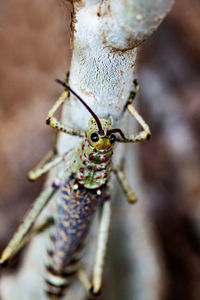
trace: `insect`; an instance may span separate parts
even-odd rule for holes
[[[45,277],[46,285],[46,294],[48,299],[60,299],[65,293],[66,288],[70,283],[72,275],[77,275],[80,280],[86,288],[92,295],[96,295],[101,291],[103,268],[111,214],[110,199],[108,184],[111,172],[114,172],[129,202],[136,203],[136,196],[129,186],[125,173],[119,168],[113,165],[112,161],[113,149],[116,142],[120,142],[125,143],[142,141],[150,138],[150,128],[136,110],[132,104],[139,87],[136,81],[134,81],[135,87],[134,91],[131,91],[128,99],[124,107],[124,111],[128,110],[141,126],[143,131],[129,136],[124,134],[120,128],[113,128],[112,119],[99,118],[79,95],[75,92],[64,82],[57,80],[64,88],[64,92],[49,111],[47,116],[46,123],[57,130],[72,135],[79,136],[80,140],[75,148],[61,155],[56,154],[52,155],[48,154],[38,165],[35,169],[29,172],[29,179],[34,180],[62,162],[67,165],[59,172],[52,185],[43,190],[13,237],[1,255],[0,262],[2,266],[7,262],[34,236],[53,225],[55,226],[55,234],[51,236],[52,244],[51,248],[47,249],[49,261],[46,267],[46,273]],[[68,98],[70,92],[82,103],[92,116],[89,121],[86,131],[71,128],[56,119],[54,115],[56,111]],[[89,280],[79,262],[80,252],[94,215],[99,208],[100,212],[99,231],[97,242],[97,251],[94,266],[92,281]],[[52,199],[58,199],[57,212],[55,216],[49,217],[41,224],[37,226],[33,226],[37,218],[47,204]]]

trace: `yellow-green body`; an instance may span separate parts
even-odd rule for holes
[[[144,140],[149,139],[150,135],[150,131],[149,127],[133,106],[132,103],[138,89],[136,81],[134,82],[135,86],[135,90],[131,92],[124,109],[127,109],[142,127],[143,130],[135,134],[129,135],[124,135],[120,128],[112,128],[112,119],[99,119],[86,103],[69,87],[64,83],[58,80],[57,81],[76,96],[93,116],[89,121],[87,131],[71,128],[64,123],[57,120],[53,115],[56,111],[68,97],[68,92],[65,91],[49,111],[47,116],[46,123],[52,127],[62,132],[75,136],[79,136],[80,140],[76,148],[61,155],[54,156],[56,151],[54,149],[38,164],[36,168],[29,173],[29,179],[35,180],[63,161],[68,160],[67,174],[62,170],[53,182],[51,187],[47,187],[38,197],[33,207],[28,214],[8,245],[3,252],[0,258],[0,265],[4,264],[26,243],[35,235],[50,226],[55,222],[56,231],[54,236],[51,236],[52,243],[48,251],[49,260],[46,266],[47,272],[45,279],[47,286],[46,292],[49,299],[60,299],[65,293],[65,288],[69,285],[71,276],[77,272],[79,278],[86,288],[93,295],[97,295],[101,289],[103,267],[110,220],[110,208],[109,193],[106,185],[109,179],[111,171],[115,173],[120,184],[129,202],[136,203],[136,197],[129,185],[124,172],[117,167],[112,165],[112,160],[113,148],[115,141],[125,143],[132,142],[132,143]],[[80,252],[83,245],[83,241],[95,212],[101,205],[100,222],[96,255],[92,282],[90,282],[78,263]],[[61,189],[62,200],[59,201],[57,217],[52,217],[46,220],[39,226],[32,230],[31,228],[44,207],[54,195],[57,189]],[[118,133],[117,137],[112,133]]]
[[[110,142],[106,135],[102,135],[97,143],[91,141],[90,137],[92,132],[98,132],[98,128],[94,119],[92,117],[88,123],[88,127],[86,131],[86,136],[81,141],[78,145],[72,156],[70,168],[70,173],[74,174],[79,184],[83,186],[88,189],[97,189],[102,186],[108,181],[110,176],[113,150],[113,146]],[[105,119],[100,119],[104,132],[105,132],[113,127],[110,121]]]
[[[79,183],[81,185],[88,189],[96,189],[102,186],[109,180],[111,169],[111,158],[113,153],[112,146],[107,149],[101,149],[95,148],[89,144],[88,140],[86,138],[81,141],[73,155],[70,168],[71,169],[71,173],[75,174],[75,177]]]

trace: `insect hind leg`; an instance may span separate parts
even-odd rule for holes
[[[23,223],[21,224],[11,240],[1,255],[0,262],[1,265],[3,265],[12,257],[19,251],[24,244],[24,238],[26,241],[27,235],[28,233],[31,228],[43,209],[47,204],[53,196],[57,190],[57,188],[53,187],[48,187],[42,191],[38,198],[36,199],[34,204],[24,219]]]
[[[103,205],[101,210],[100,219],[99,229],[96,254],[92,281],[90,282],[84,270],[80,269],[78,272],[78,277],[81,282],[84,286],[89,292],[92,296],[97,296],[101,293],[102,279],[104,265],[106,249],[110,224],[111,208],[111,203],[110,201],[106,201]]]

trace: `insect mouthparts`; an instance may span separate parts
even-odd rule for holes
[[[104,136],[105,134],[103,130],[101,130],[98,132],[100,136]]]

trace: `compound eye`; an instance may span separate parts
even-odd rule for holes
[[[110,142],[111,144],[115,143],[116,139],[116,136],[112,134],[110,137]]]
[[[97,142],[99,139],[99,137],[97,133],[92,133],[91,135],[91,139],[93,142]]]

